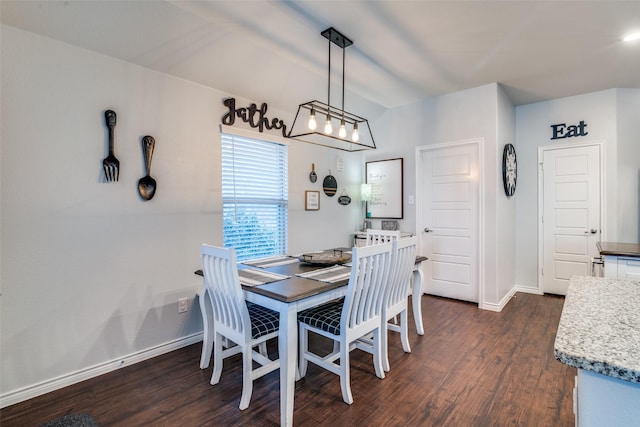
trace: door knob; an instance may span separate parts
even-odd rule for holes
[[[594,228],[591,229],[587,231],[585,231],[585,234],[596,234],[598,230]]]
[[[430,228],[425,228],[424,231],[426,233],[432,232],[434,230],[428,229]]]

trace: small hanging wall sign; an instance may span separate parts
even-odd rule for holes
[[[338,203],[345,206],[350,204],[351,203],[351,199],[346,190],[343,190],[341,194],[338,198]]]
[[[331,175],[331,170],[330,170],[328,175],[324,178],[323,183],[323,190],[326,195],[330,197],[332,197],[336,194],[337,188],[337,181],[333,175]]]
[[[317,180],[317,175],[315,171],[315,165],[316,164],[312,163],[312,170],[309,175],[309,179],[311,183],[315,183]]]

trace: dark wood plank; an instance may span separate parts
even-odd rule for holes
[[[416,336],[414,324],[410,324],[411,354],[404,354],[397,334],[390,334],[390,356],[391,370],[382,381],[375,376],[370,355],[358,350],[351,353],[353,405],[342,403],[338,377],[310,364],[306,378],[296,384],[294,423],[299,426],[377,425],[394,426],[420,425],[457,426],[573,426],[572,398],[575,370],[556,361],[553,355],[553,345],[564,299],[556,296],[543,296],[518,293],[501,313],[480,310],[473,304],[429,296],[422,296],[425,336]],[[209,384],[212,368],[201,371],[198,367],[201,345],[193,345],[0,410],[0,423],[3,427],[18,426],[36,426],[67,413],[88,412],[103,426],[181,425],[185,426],[228,425],[277,426],[279,422],[279,372],[274,372],[256,381],[250,407],[242,412],[238,408],[241,391],[241,367],[238,355],[226,361],[220,384],[213,386]],[[318,338],[311,344],[329,350],[330,342]],[[269,352],[277,351],[275,343],[270,343]]]

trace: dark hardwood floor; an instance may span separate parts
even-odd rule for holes
[[[346,426],[573,426],[572,393],[575,371],[553,359],[553,345],[564,298],[555,296],[543,296],[518,293],[500,313],[479,310],[474,304],[423,295],[425,336],[416,335],[414,324],[410,324],[411,354],[403,353],[398,335],[392,333],[390,339],[390,356],[391,370],[383,380],[376,378],[369,354],[356,350],[352,353],[351,368],[354,403],[349,406],[342,401],[338,377],[310,364],[306,378],[296,384],[294,424],[300,426]],[[274,372],[256,381],[250,406],[244,412],[238,409],[241,392],[241,366],[239,357],[235,356],[226,362],[220,383],[214,387],[209,384],[212,368],[202,370],[198,368],[201,345],[197,344],[0,410],[0,426],[37,426],[49,420],[69,413],[84,412],[92,415],[101,426],[192,426],[234,425],[279,426],[279,371]],[[328,347],[328,343],[319,339],[312,345]],[[275,345],[270,345],[270,351],[276,351]]]

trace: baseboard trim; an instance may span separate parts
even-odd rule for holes
[[[482,309],[490,311],[500,312],[507,304],[510,300],[516,293],[516,289],[512,288],[502,299],[499,303],[496,304],[484,302],[482,306]]]
[[[515,288],[516,292],[521,292],[526,293],[539,295],[543,295],[544,293],[540,291],[536,286],[536,288],[520,286],[516,286]]]
[[[203,333],[199,332],[175,340],[152,347],[109,361],[32,385],[0,395],[0,409],[62,388],[131,365],[187,346],[202,341],[203,337]],[[194,360],[194,367],[197,367],[199,360]]]

